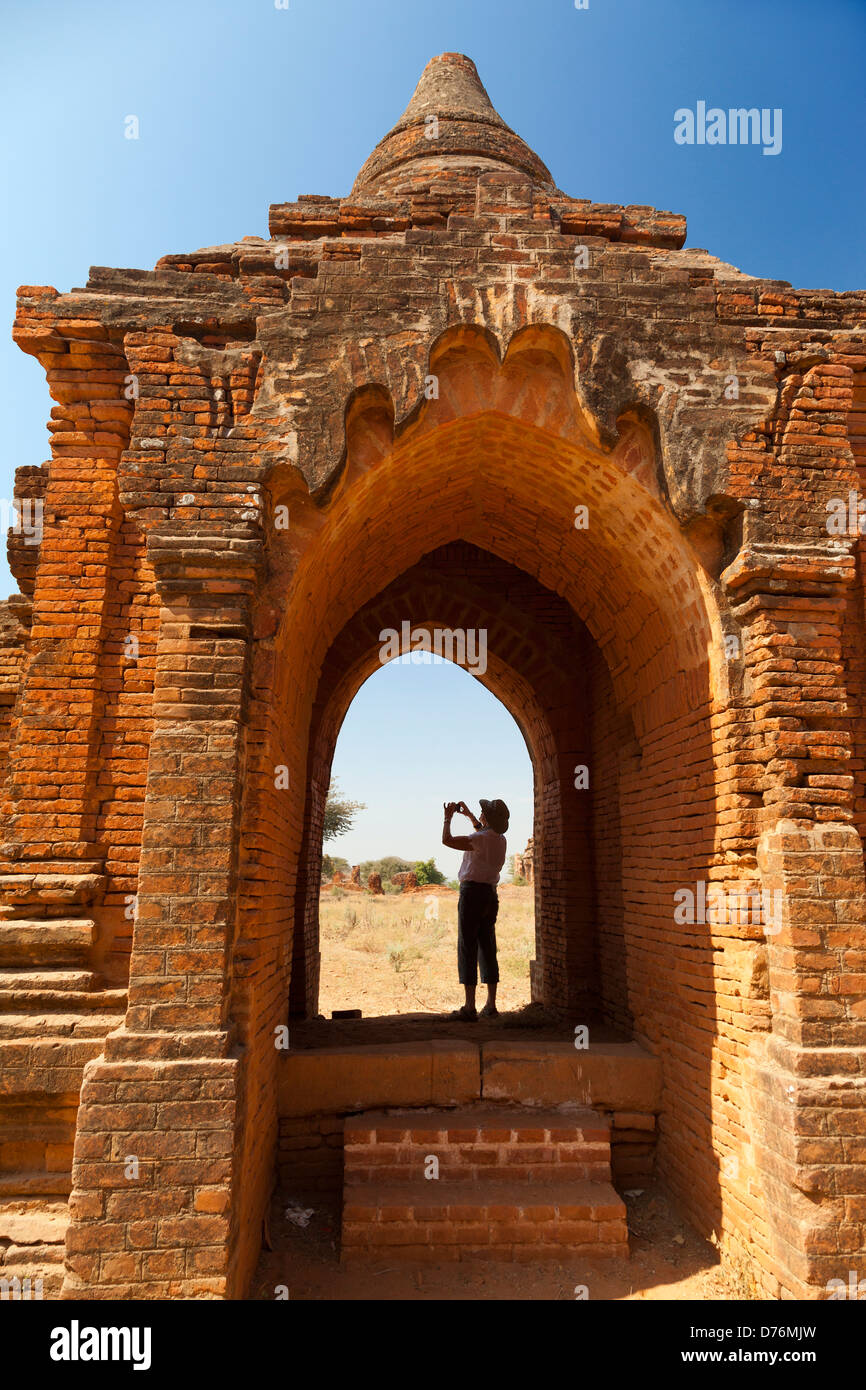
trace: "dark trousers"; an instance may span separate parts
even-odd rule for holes
[[[498,897],[494,885],[473,881],[461,883],[458,906],[458,976],[460,984],[474,986],[477,982],[477,970],[479,965],[482,984],[498,983],[499,978],[495,930],[495,924],[498,912]]]

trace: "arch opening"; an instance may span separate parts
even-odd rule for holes
[[[501,797],[510,808],[506,855],[499,879],[496,933],[499,974],[497,1006],[502,1016],[530,1006],[530,964],[536,958],[533,883],[512,880],[512,860],[522,856],[533,830],[535,767],[524,735],[505,705],[466,668],[436,650],[452,644],[447,628],[434,627],[413,632],[416,644],[429,637],[431,648],[383,660],[357,690],[337,737],[331,772],[340,796],[365,803],[348,832],[324,841],[318,911],[319,984],[318,1015],[328,1019],[337,1011],[361,1011],[365,1019],[413,1015],[414,1024],[445,1016],[464,1001],[457,980],[457,876],[463,852],[442,845],[443,803],[464,798],[479,815],[479,797]],[[451,829],[458,836],[473,831],[469,819],[456,815]],[[474,654],[484,666],[484,649]]]
[[[239,928],[267,934],[273,977],[262,954],[274,1019],[309,1016],[317,996],[317,896],[320,879],[321,819],[337,732],[355,691],[377,664],[381,629],[400,625],[493,628],[486,675],[523,730],[541,776],[536,776],[536,918],[542,944],[537,952],[532,991],[569,1031],[572,1024],[598,1025],[645,1044],[665,1061],[666,1102],[674,1121],[658,1146],[660,1168],[706,1224],[717,1205],[717,1183],[695,1190],[689,1146],[713,1144],[710,1077],[716,1024],[712,934],[707,924],[677,928],[673,923],[674,893],[721,866],[715,739],[722,737],[728,688],[717,586],[664,500],[652,434],[640,420],[623,421],[619,443],[606,455],[577,426],[560,371],[528,349],[501,365],[453,350],[439,365],[439,393],[397,437],[382,411],[352,420],[346,468],[322,505],[309,498],[298,479],[275,481],[272,498],[290,501],[290,532],[271,542],[269,586],[262,597],[248,736]],[[253,1010],[249,986],[241,974],[231,1004],[241,1033]],[[274,765],[289,766],[291,792],[273,791]],[[580,793],[573,780],[577,766],[589,767],[589,787]],[[485,566],[498,570],[502,582],[484,584]],[[589,526],[576,526],[577,506],[588,508]]]
[[[304,835],[295,902],[295,921],[304,923],[303,939],[296,933],[292,973],[291,1011],[306,1018],[316,1013],[319,968],[318,917],[322,824],[336,738],[354,694],[379,664],[383,633],[410,622],[414,629],[458,631],[471,628],[483,635],[486,668],[476,677],[507,707],[524,736],[534,769],[536,955],[532,973],[532,998],[559,1014],[595,1012],[596,982],[591,927],[593,887],[589,800],[573,788],[576,767],[588,765],[587,694],[582,675],[591,638],[568,606],[525,573],[472,545],[457,543],[433,551],[360,609],[336,638],[324,662],[311,718]],[[574,792],[569,798],[563,788],[570,783]]]

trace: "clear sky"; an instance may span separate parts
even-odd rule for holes
[[[446,661],[430,658],[423,665],[397,659],[377,670],[361,688],[351,706],[338,739],[333,768],[345,796],[366,803],[367,809],[358,814],[355,830],[326,845],[328,851],[356,863],[394,853],[411,861],[433,857],[449,879],[455,877],[462,855],[441,845],[443,802],[465,800],[479,816],[478,798],[505,800],[512,815],[507,838],[509,853],[523,849],[532,830],[532,769],[525,742],[511,715],[472,675]],[[457,835],[469,833],[472,827],[463,816],[454,818],[452,828]]]
[[[402,112],[427,59],[443,51],[471,55],[499,113],[545,160],[563,191],[602,202],[649,204],[688,215],[689,241],[754,274],[815,288],[857,289],[866,286],[864,145],[866,0],[590,0],[585,10],[568,0],[294,0],[283,10],[271,0],[0,0],[0,278],[0,408],[4,425],[0,496],[9,505],[14,467],[47,460],[48,395],[41,367],[10,344],[15,288],[20,284],[84,285],[90,264],[150,268],[160,256],[267,232],[267,204],[307,193],[346,194],[367,155]],[[428,858],[439,836],[428,810],[446,796],[530,796],[525,751],[513,723],[475,681],[453,668],[397,667],[380,672],[364,688],[343,729],[335,767],[347,793],[370,804],[363,830],[333,847],[354,860],[392,852]],[[767,156],[757,146],[679,145],[674,140],[674,111],[705,106],[782,109],[782,152]],[[510,733],[504,765],[505,732],[478,743],[477,729],[494,730],[497,718]],[[472,765],[457,712],[473,717]],[[393,755],[394,745],[423,754],[409,764]],[[128,116],[138,117],[139,139],[124,138]],[[15,588],[3,564],[0,592]]]

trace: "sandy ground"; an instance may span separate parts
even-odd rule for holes
[[[486,1261],[397,1265],[387,1256],[359,1265],[342,1266],[339,1261],[340,1203],[323,1204],[321,1198],[282,1192],[273,1202],[268,1233],[273,1249],[262,1253],[250,1296],[253,1300],[274,1300],[281,1285],[288,1289],[290,1300],[310,1301],[573,1300],[578,1296],[597,1301],[638,1300],[712,1301],[748,1298],[748,1291],[736,1288],[719,1268],[715,1250],[693,1232],[659,1191],[649,1186],[627,1197],[631,1254],[629,1260],[574,1260],[532,1266]],[[313,1210],[305,1229],[286,1217],[287,1209]]]
[[[457,891],[428,888],[414,893],[374,896],[365,892],[336,894],[323,887],[320,903],[321,963],[320,1012],[328,1018],[333,1010],[361,1008],[364,1016],[446,1012],[463,1003],[463,993],[457,981]],[[519,1009],[530,1002],[529,963],[535,954],[533,889],[500,885],[500,906],[496,932],[501,977],[497,1005],[500,1010]],[[482,1004],[487,994],[482,986],[477,997]]]

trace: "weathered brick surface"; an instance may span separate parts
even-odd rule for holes
[[[384,1246],[393,1259],[428,1259],[441,1250],[447,1258],[514,1258],[516,1248],[534,1249],[541,1259],[583,1254],[628,1256],[625,1206],[610,1184],[610,1121],[591,1110],[557,1110],[499,1105],[494,1107],[463,1107],[454,1113],[445,1110],[370,1112],[347,1118],[344,1125],[344,1173],[341,1259],[380,1258]]]
[[[594,1258],[628,1258],[628,1235],[624,1205],[610,1185],[603,1182],[572,1182],[568,1185],[531,1187],[479,1182],[471,1193],[465,1184],[421,1183],[352,1189],[344,1207],[341,1254],[343,1261],[380,1260],[386,1251],[390,1259],[410,1262],[487,1259],[542,1261],[587,1256]]]
[[[481,1094],[481,1058],[477,1045],[450,1039],[436,1039],[425,1043],[284,1051],[280,1061],[278,1103],[280,1116],[299,1117],[329,1111],[345,1114],[375,1106],[460,1105],[477,1101]]]
[[[344,1178],[347,1186],[378,1181],[386,1182],[414,1174],[420,1179],[430,1155],[437,1159],[439,1175],[443,1182],[503,1181],[532,1183],[542,1180],[610,1181],[610,1125],[593,1112],[512,1112],[504,1107],[490,1112],[466,1107],[452,1115],[447,1112],[391,1112],[387,1114],[371,1112],[347,1119],[344,1126]]]
[[[537,944],[533,990],[567,1024],[611,1024],[646,1045],[661,1064],[657,1167],[703,1231],[754,1260],[766,1294],[819,1296],[863,1233],[861,1150],[833,1140],[862,1124],[866,991],[863,952],[866,676],[861,535],[828,534],[828,504],[858,490],[866,463],[866,294],[805,291],[743,274],[705,252],[684,249],[685,220],[650,208],[596,205],[558,191],[544,165],[493,112],[468,60],[447,54],[432,64],[404,118],[376,149],[348,198],[307,197],[271,208],[270,236],[163,258],[154,271],[93,269],[84,290],[21,287],[14,336],[44,367],[54,401],[50,463],[20,472],[15,491],[45,506],[39,546],[11,537],[10,561],[23,591],[0,611],[0,921],[81,920],[95,927],[84,979],[72,980],[48,939],[0,982],[4,1046],[98,1031],[128,984],[125,1024],[107,1023],[104,1060],[91,1062],[79,1114],[67,1280],[90,1296],[224,1296],[246,1286],[272,1181],[278,1119],[276,1026],[316,1005],[319,828],[336,732],[353,693],[377,662],[377,625],[387,618],[489,630],[487,682],[523,727],[535,766]],[[145,1159],[158,1218],[93,1204],[128,1195],[113,1158],[84,1155],[92,1136],[159,1134],[196,1133],[196,1155]],[[674,892],[700,882],[780,892],[785,924],[675,921]],[[148,1088],[188,1064],[203,1088],[223,1067],[230,1096],[176,1096],[174,1104],[225,1104],[214,1126],[160,1108]],[[84,1057],[58,1053],[64,1095],[78,1094]],[[587,764],[589,789],[575,787],[575,765]]]

